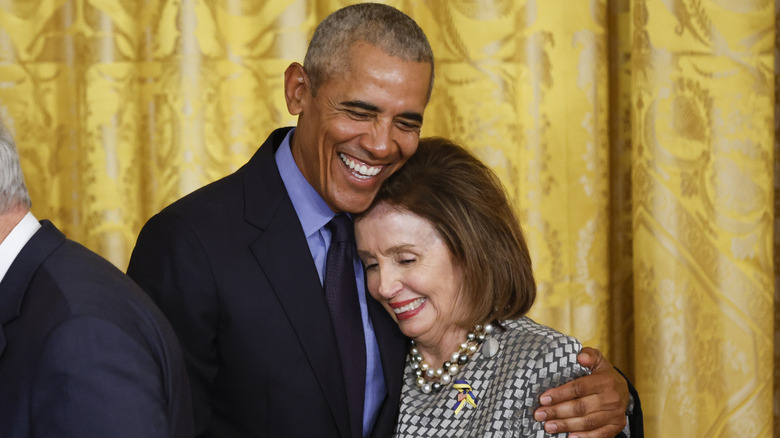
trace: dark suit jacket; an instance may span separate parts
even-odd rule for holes
[[[42,226],[24,246],[0,284],[0,437],[192,437],[190,396],[181,352],[173,331],[159,310],[133,282],[112,265],[80,245],[68,240],[49,221],[41,221]]]
[[[235,173],[202,188],[167,207],[144,226],[132,256],[127,273],[150,294],[170,320],[183,345],[192,388],[197,436],[231,437],[348,437],[350,433],[345,391],[334,331],[320,281],[299,221],[276,166],[274,153],[290,128],[275,130],[249,162]],[[368,304],[379,347],[388,395],[382,407],[374,431],[374,436],[389,436],[397,413],[405,353],[404,340],[396,325],[379,303],[369,297]]]
[[[616,368],[619,373],[625,378],[628,384],[628,388],[630,393],[633,398],[633,405],[628,419],[629,424],[630,438],[644,438],[643,419],[643,413],[639,396],[637,391],[628,378],[620,370]],[[625,434],[621,433],[617,437],[625,437]]]

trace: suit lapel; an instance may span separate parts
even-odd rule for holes
[[[8,271],[0,284],[0,355],[1,357],[6,346],[6,342],[3,327],[19,315],[24,297],[33,277],[45,259],[65,241],[65,236],[50,222],[45,220],[40,222],[42,226],[25,245],[11,265]]]
[[[381,407],[374,426],[373,436],[389,436],[392,432],[397,417],[403,378],[404,359],[406,350],[406,339],[398,328],[397,324],[380,304],[367,293],[367,304],[369,313],[376,336],[381,358],[383,373],[386,385],[387,395]]]
[[[316,376],[321,389],[331,408],[333,416],[342,436],[350,436],[346,397],[336,341],[323,290],[303,232],[298,218],[281,179],[275,162],[274,151],[286,134],[288,130],[276,130],[268,139],[244,169],[245,208],[246,220],[264,231],[251,245],[251,249],[285,312],[307,357],[309,365]]]

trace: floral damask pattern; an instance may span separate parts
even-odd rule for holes
[[[531,316],[600,349],[633,378],[642,395],[647,436],[780,436],[780,421],[773,421],[773,369],[780,361],[774,342],[778,250],[773,233],[778,222],[774,101],[778,82],[773,57],[777,47],[775,3],[769,0],[388,0],[414,18],[428,34],[436,56],[436,82],[422,134],[449,136],[468,146],[497,172],[516,203],[532,254],[540,294]],[[124,268],[142,223],[169,202],[243,165],[273,128],[296,123],[286,110],[282,93],[283,71],[291,61],[301,61],[313,28],[327,14],[353,0],[42,0],[0,0],[0,116],[16,135],[37,216],[53,219],[66,233]]]
[[[295,2],[273,1],[260,6],[253,1],[223,3],[190,1],[106,1],[75,0],[42,2],[32,10],[25,1],[3,1],[0,10],[0,111],[16,135],[35,204],[33,212],[58,222],[67,234],[124,267],[141,226],[151,214],[190,191],[233,170],[245,162],[272,127],[293,122],[286,113],[280,89],[283,70],[291,60],[301,58],[311,27],[308,15],[291,6]]]
[[[609,313],[608,193],[609,189],[608,78],[606,59],[607,41],[606,2],[530,1],[526,2],[428,1],[425,8],[414,9],[415,16],[431,38],[437,59],[434,95],[426,114],[426,133],[452,137],[469,146],[498,172],[516,201],[534,259],[540,299],[532,313],[538,319],[575,334],[586,344],[596,344],[609,351],[609,319],[599,316]]]
[[[637,383],[647,391],[643,399],[649,436],[772,436],[772,388],[774,337],[774,311],[772,235],[774,223],[773,180],[774,94],[768,84],[774,83],[773,36],[775,25],[772,4],[759,5],[740,16],[721,2],[647,0],[634,3],[635,44],[633,128],[636,151],[633,161],[634,244],[636,299],[636,351],[654,359],[642,365],[637,357]],[[736,19],[743,20],[741,26],[733,26]],[[669,23],[675,23],[674,32],[669,32]]]

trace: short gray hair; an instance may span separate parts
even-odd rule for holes
[[[27,209],[31,208],[31,201],[24,180],[14,139],[0,120],[0,214],[3,214],[21,206]]]
[[[425,34],[413,19],[397,9],[390,6],[376,3],[363,3],[344,7],[331,14],[322,21],[315,30],[304,59],[304,68],[310,80],[312,94],[316,95],[318,87],[340,72],[349,61],[349,51],[356,42],[364,42],[381,49],[384,53],[409,61],[430,63],[431,69],[428,94],[430,98],[434,76],[434,63],[433,52]]]

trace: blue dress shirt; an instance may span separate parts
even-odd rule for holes
[[[295,162],[290,149],[290,140],[295,130],[293,129],[285,137],[275,154],[276,163],[286,189],[289,195],[306,237],[311,254],[317,268],[321,284],[323,282],[327,253],[332,235],[325,227],[335,215],[322,198],[303,176]],[[368,436],[372,430],[381,404],[386,394],[386,389],[377,342],[371,321],[368,314],[363,266],[357,255],[353,260],[365,339],[366,353],[366,380],[363,419],[363,435]]]

